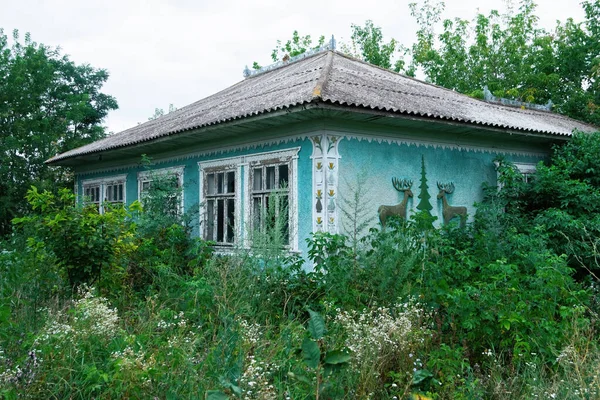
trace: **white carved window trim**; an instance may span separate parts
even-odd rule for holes
[[[103,213],[105,208],[104,203],[119,203],[126,204],[126,188],[127,174],[121,174],[123,175],[118,175],[99,178],[82,180],[82,194],[84,201],[88,204],[96,204],[100,213]],[[117,198],[109,199],[107,198],[109,186],[117,186],[122,184],[122,189],[117,191]],[[89,192],[94,189],[96,190],[96,195],[91,199],[87,199]]]
[[[253,228],[253,213],[252,208],[254,195],[253,184],[253,175],[255,167],[265,167],[288,164],[288,185],[287,189],[289,221],[289,244],[286,248],[292,251],[298,251],[298,177],[298,154],[301,147],[296,147],[290,149],[267,152],[246,156],[245,161],[247,165],[245,176],[245,212],[248,230]]]
[[[523,176],[524,183],[529,183],[531,180],[531,176],[534,175],[537,169],[537,164],[535,163],[511,162]],[[497,184],[499,190],[503,187],[499,179],[500,177],[498,170],[499,163],[497,161],[493,161],[497,171]]]
[[[209,201],[213,201],[224,200],[224,207],[228,208],[227,200],[233,200],[234,207],[233,222],[233,237],[231,242],[223,241],[216,241],[217,246],[231,247],[239,243],[239,239],[241,236],[242,215],[241,170],[241,165],[244,160],[240,157],[234,157],[202,162],[198,162],[199,170],[199,188],[200,208],[199,219],[201,235],[204,239],[211,240],[215,239],[215,227],[218,231],[218,226],[212,225],[213,229],[211,237],[209,239],[209,222],[207,219],[209,215]],[[209,194],[207,185],[209,176],[215,174],[225,173],[234,173],[234,192]],[[217,215],[213,216],[216,220]]]
[[[217,200],[219,197],[233,199],[234,204],[233,227],[233,242],[216,242],[217,246],[230,247],[238,244],[241,236],[242,214],[242,190],[241,179],[242,175],[241,166],[243,159],[240,157],[232,157],[230,158],[225,158],[209,161],[201,161],[198,163],[199,183],[200,213],[199,218],[201,236],[205,239],[212,239],[207,237],[208,233],[208,223],[207,182],[208,175],[229,172],[234,172],[234,193],[220,194],[210,195],[211,199]]]
[[[214,171],[220,169],[235,168],[236,173],[235,206],[235,227],[236,237],[233,244],[246,247],[250,245],[248,239],[249,233],[246,229],[250,227],[251,205],[250,170],[252,164],[268,160],[288,160],[289,164],[288,176],[290,225],[289,251],[298,251],[298,189],[298,154],[301,146],[288,149],[265,152],[251,155],[225,158],[215,160],[198,162],[199,170],[199,187],[200,209],[199,221],[201,234],[205,237],[206,200],[205,193],[205,170]],[[218,246],[224,249],[230,246]],[[246,241],[241,241],[242,236]]]
[[[532,163],[513,163],[515,166],[523,176],[524,182],[526,183],[530,183],[531,181],[531,176],[535,174],[536,170],[536,164]]]
[[[138,187],[138,200],[143,201],[143,194],[147,187],[152,181],[154,177],[172,176],[176,176],[178,181],[178,185],[181,190],[181,198],[179,203],[177,212],[182,213],[184,209],[184,200],[185,192],[183,189],[183,184],[184,166],[174,166],[176,167],[171,167],[142,171],[137,173]]]

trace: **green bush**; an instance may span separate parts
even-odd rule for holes
[[[213,254],[211,244],[191,236],[193,225],[185,214],[163,212],[180,188],[155,185],[157,192],[126,209],[119,206],[100,215],[96,208],[77,205],[68,190],[57,196],[31,189],[28,198],[34,212],[14,221],[18,227],[10,240],[0,245],[0,398],[246,398],[250,399],[401,398],[459,399],[597,398],[600,379],[598,249],[598,159],[599,135],[576,136],[570,144],[558,150],[548,165],[540,164],[533,180],[527,183],[512,164],[499,160],[501,188],[489,187],[471,225],[433,229],[428,213],[419,213],[409,221],[389,220],[384,231],[372,230],[362,238],[319,233],[309,239],[308,263],[286,250],[286,225],[271,218],[269,228],[253,233],[251,247],[234,249],[229,255]]]

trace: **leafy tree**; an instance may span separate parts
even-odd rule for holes
[[[439,23],[444,7],[443,3],[426,1],[419,9],[416,3],[411,4],[411,13],[416,19],[420,27],[417,33],[417,41],[412,47],[413,64],[424,72],[428,80],[438,85],[477,97],[483,97],[483,89],[486,85],[496,96],[505,97],[541,104],[553,101],[557,111],[582,120],[594,123],[600,121],[598,106],[600,91],[598,85],[597,65],[600,65],[598,30],[599,1],[583,1],[586,18],[585,23],[576,23],[571,19],[558,24],[554,32],[548,32],[538,26],[538,18],[535,13],[536,5],[533,0],[521,0],[517,12],[510,10],[504,15],[493,9],[488,16],[479,13],[472,22],[459,18],[442,21],[442,33],[435,35],[435,27]]]
[[[40,248],[50,252],[56,257],[56,265],[47,268],[56,268],[59,274],[66,277],[70,287],[76,287],[83,283],[98,283],[102,286],[116,285],[118,280],[123,279],[126,272],[118,258],[125,254],[129,255],[135,224],[131,224],[131,218],[123,207],[107,207],[106,213],[100,214],[92,204],[83,208],[76,204],[75,195],[67,188],[60,189],[56,195],[48,191],[40,192],[33,186],[27,193],[27,200],[31,205],[32,211],[28,216],[13,219],[14,223],[27,239],[23,251],[30,252]]]
[[[27,33],[21,43],[18,31],[13,31],[13,45],[9,46],[7,37],[0,28],[0,174],[3,178],[0,183],[0,236],[9,233],[11,219],[25,210],[24,196],[32,184],[44,188],[56,189],[67,184],[72,179],[64,169],[48,167],[44,162],[54,155],[99,139],[105,136],[105,129],[100,125],[109,111],[117,108],[116,100],[100,91],[109,74],[104,69],[96,69],[88,65],[78,65],[71,61],[57,49],[33,42]]]
[[[477,209],[478,219],[485,227],[490,234],[488,245],[493,246],[498,242],[495,237],[505,235],[507,231],[528,235],[535,231],[543,233],[549,249],[556,255],[566,254],[569,266],[577,271],[578,277],[589,276],[599,276],[600,264],[600,183],[600,158],[600,132],[592,133],[578,133],[566,144],[556,148],[549,163],[538,163],[535,175],[525,182],[522,175],[512,164],[500,159],[498,169],[500,180],[503,186],[500,192],[493,186],[486,190],[486,201]],[[494,252],[500,257],[511,250],[501,248]],[[490,204],[495,204],[494,212],[490,213]]]
[[[372,20],[367,20],[363,26],[351,24],[352,33],[350,45],[342,45],[342,51],[343,51],[367,62],[387,69],[392,69],[397,72],[403,70],[405,65],[403,56],[394,63],[393,57],[399,50],[402,54],[406,54],[407,49],[402,46],[393,38],[386,44],[384,41],[381,27],[375,26]]]
[[[408,55],[409,50],[392,38],[385,44],[381,27],[375,26],[372,20],[367,20],[363,26],[351,24],[352,34],[350,43],[340,43],[339,47],[342,52],[354,57],[378,66],[398,72],[404,72],[414,77],[415,69],[412,64],[407,67],[404,57]],[[300,36],[297,31],[294,31],[291,39],[283,44],[279,39],[276,46],[271,55],[273,62],[277,62],[289,57],[293,57],[304,53],[309,50],[318,48],[324,45],[326,39],[323,35],[319,37],[318,41],[315,46],[310,35]],[[262,67],[256,62],[254,62],[252,68],[256,70]]]

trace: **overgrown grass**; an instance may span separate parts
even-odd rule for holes
[[[210,243],[191,238],[189,226],[176,214],[154,214],[138,204],[99,215],[94,209],[74,206],[72,194],[29,193],[34,213],[19,220],[14,235],[2,244],[0,255],[0,398],[163,398],[324,399],[343,398],[404,399],[416,394],[434,399],[600,399],[600,321],[596,242],[572,236],[557,244],[558,235],[524,217],[532,209],[511,200],[525,198],[517,176],[500,193],[494,188],[480,207],[474,223],[466,228],[421,229],[418,214],[413,221],[388,221],[386,231],[373,230],[362,238],[316,233],[309,242],[311,269],[285,251],[285,224],[273,223],[274,230],[260,230],[253,235],[253,248],[238,248],[229,255],[213,255]],[[584,258],[575,257],[572,250],[580,246],[586,250]],[[569,242],[571,254],[559,251]]]

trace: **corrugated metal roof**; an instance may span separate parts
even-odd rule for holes
[[[47,163],[56,163],[69,158],[125,147],[190,130],[248,117],[312,102],[323,102],[416,116],[507,129],[516,131],[565,136],[571,135],[574,130],[592,131],[598,129],[591,126],[561,115],[547,112],[510,107],[486,102],[386,70],[332,51],[328,51],[285,65],[280,68],[246,79],[220,92],[156,119],[139,125],[95,142],[58,155],[50,159]]]

